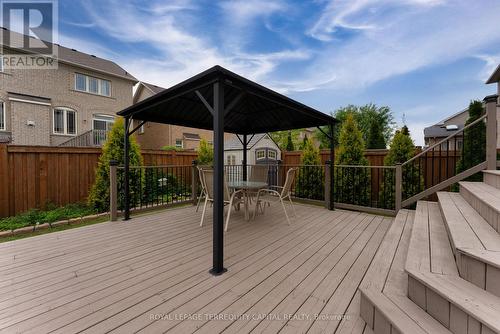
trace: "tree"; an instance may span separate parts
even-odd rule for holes
[[[378,123],[384,138],[386,144],[389,142],[393,134],[395,125],[394,118],[392,112],[388,106],[383,106],[379,107],[376,105],[371,103],[363,106],[350,105],[338,109],[334,112],[332,114],[340,123],[335,127],[334,136],[335,145],[338,145],[340,129],[348,116],[346,115],[352,114],[362,133],[365,144],[369,141],[370,131],[373,121]],[[320,143],[320,148],[325,148],[329,147],[329,139],[319,130],[314,134]],[[328,128],[326,127],[321,128],[327,133]]]
[[[303,138],[302,142],[299,147],[301,151],[302,150],[306,150],[305,149],[308,144],[308,138],[306,133]],[[312,144],[312,141],[311,142]]]
[[[102,149],[102,152],[98,162],[95,182],[92,187],[88,199],[88,205],[101,212],[109,211],[109,191],[110,187],[109,172],[110,160],[116,160],[120,166],[124,164],[124,136],[125,132],[123,119],[119,118],[115,122]],[[129,159],[131,166],[142,166],[143,162],[139,146],[136,141],[135,137],[131,136],[129,140],[130,144]],[[129,190],[130,190],[131,205],[135,205],[140,200],[141,188],[141,184],[140,179],[134,177],[133,172],[131,170]],[[123,173],[118,173],[117,179],[118,185],[123,184]]]
[[[355,165],[368,165],[368,161],[364,155],[365,151],[365,144],[361,132],[358,127],[353,114],[348,114],[340,129],[339,138],[339,147],[336,154],[335,183],[335,197],[338,202],[360,205],[369,205],[369,194],[371,187],[369,169],[358,167],[348,167]]]
[[[457,164],[457,174],[471,168],[484,161],[486,157],[486,126],[484,122],[479,122],[464,131],[462,156]],[[481,117],[484,112],[482,101],[471,101],[469,108],[469,117],[464,126],[466,126],[472,123]],[[482,173],[478,173],[466,179],[470,181],[482,181]]]
[[[294,151],[295,149],[294,144],[292,138],[292,134],[290,130],[288,133],[286,147],[286,151]]]
[[[386,143],[382,130],[381,126],[379,122],[372,122],[370,125],[367,142],[367,148],[370,149],[385,149],[386,147]]]
[[[312,140],[306,138],[304,143],[303,154],[301,160],[302,167],[300,168],[296,183],[296,193],[298,197],[312,199],[322,199],[324,195],[324,176],[323,169],[321,165],[320,153],[319,148],[316,148]]]
[[[301,130],[299,129],[292,129],[294,130],[272,132],[268,134],[271,136],[271,137],[278,145],[281,150],[289,151],[287,148],[289,144],[289,138],[291,139],[294,148],[299,147],[300,142],[299,137]]]
[[[197,151],[198,155],[198,159],[197,161],[199,165],[209,165],[209,166],[213,165],[214,155],[213,146],[209,144],[206,140],[202,139],[201,138],[199,147]]]
[[[389,151],[384,160],[384,165],[389,166],[393,166],[404,163],[413,157],[416,152],[415,145],[409,134],[408,128],[405,125],[401,130],[397,130],[390,145]],[[419,166],[413,163],[409,163],[403,167],[402,174],[402,194],[404,200],[420,192],[423,187],[423,175],[419,170]],[[390,209],[394,208],[395,200],[395,170],[384,170],[383,180],[379,195],[379,199],[383,207]]]

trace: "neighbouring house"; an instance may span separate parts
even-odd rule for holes
[[[426,146],[431,146],[435,144],[460,130],[462,130],[469,116],[468,109],[465,109],[431,126],[424,128],[424,141]],[[446,151],[448,145],[450,150],[461,150],[463,143],[463,135],[458,135],[451,140],[441,144],[443,145],[442,149]]]
[[[153,123],[150,122],[143,125],[137,132],[136,138],[142,149],[160,149],[166,146],[187,150],[194,150],[198,149],[200,140],[203,139],[212,144],[213,138],[213,132],[210,130],[192,128],[167,124]],[[139,82],[133,97],[134,104],[159,93],[166,89],[144,82]],[[140,122],[137,121],[133,123],[137,126]],[[227,134],[225,138],[228,139],[230,135]]]
[[[0,142],[24,145],[65,146],[100,146],[104,141],[117,112],[131,105],[133,88],[137,81],[134,77],[114,62],[59,45],[54,45],[58,50],[58,69],[8,69],[0,66]],[[3,54],[27,54],[26,50],[14,47],[14,45],[23,45],[14,39],[24,39],[24,35],[10,32],[14,38],[9,45],[2,44]]]
[[[247,161],[248,165],[261,164],[274,164],[281,160],[281,150],[275,141],[267,134],[257,134],[253,136],[249,135],[249,142],[247,148]],[[243,156],[243,146],[242,144],[236,135],[232,135],[225,143],[224,148],[224,157],[226,165],[238,165],[242,164]]]
[[[424,129],[424,140],[427,147],[435,144],[460,130],[464,127],[469,116],[467,108],[435,124]],[[500,95],[500,64],[487,81],[486,84],[492,84],[497,83],[497,90]],[[456,150],[461,150],[463,143],[463,136],[457,134],[456,139]],[[455,149],[455,138],[445,143],[441,144],[443,150],[446,150],[446,145],[449,145],[449,149]],[[497,107],[497,128],[499,129],[498,133],[500,133],[500,107]],[[500,136],[497,136],[497,148],[500,148]]]

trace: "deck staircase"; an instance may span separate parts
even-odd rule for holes
[[[484,171],[484,182],[460,182],[460,193],[438,192],[438,202],[419,201],[415,210],[400,210],[379,249],[359,289],[361,294],[360,309],[361,318],[366,322],[368,330],[378,334],[413,333],[436,333],[479,334],[500,333],[500,171]]]

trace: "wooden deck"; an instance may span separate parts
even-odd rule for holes
[[[152,333],[172,332],[177,333],[233,333],[264,332],[268,333],[325,332],[370,333],[359,316],[359,286],[393,218],[339,210],[331,211],[314,206],[296,205],[298,215],[288,227],[279,206],[274,206],[251,222],[244,222],[242,212],[235,213],[225,239],[225,262],[228,272],[216,278],[209,274],[212,256],[211,214],[202,228],[198,226],[201,212],[196,213],[192,206],[136,217],[127,222],[106,223],[0,244],[0,333],[30,332],[35,333],[102,333],[106,332],[125,333],[139,332]]]

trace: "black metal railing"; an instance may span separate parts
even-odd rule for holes
[[[395,208],[395,180],[396,170],[394,166],[373,166],[351,165],[335,165],[334,170],[335,183],[334,190],[334,198],[336,202],[364,207],[392,210]]]
[[[455,132],[446,138],[432,145],[402,164],[402,172],[401,189],[403,206],[407,206],[415,203],[420,194],[425,194],[427,190],[437,186],[452,178],[458,174],[486,161],[486,125],[487,115],[484,115],[475,121]],[[471,180],[480,181],[482,176],[480,172],[475,175],[468,178]],[[454,185],[448,185],[442,190],[455,190],[459,188]],[[434,196],[434,192],[428,194]]]
[[[187,165],[181,166],[144,166],[140,167],[134,166],[130,167],[129,177],[130,203],[130,208],[144,208],[168,204],[180,203],[188,201],[192,199],[192,166]],[[117,172],[118,202],[118,209],[122,210],[124,206],[123,175],[124,171],[123,167],[118,167]]]

